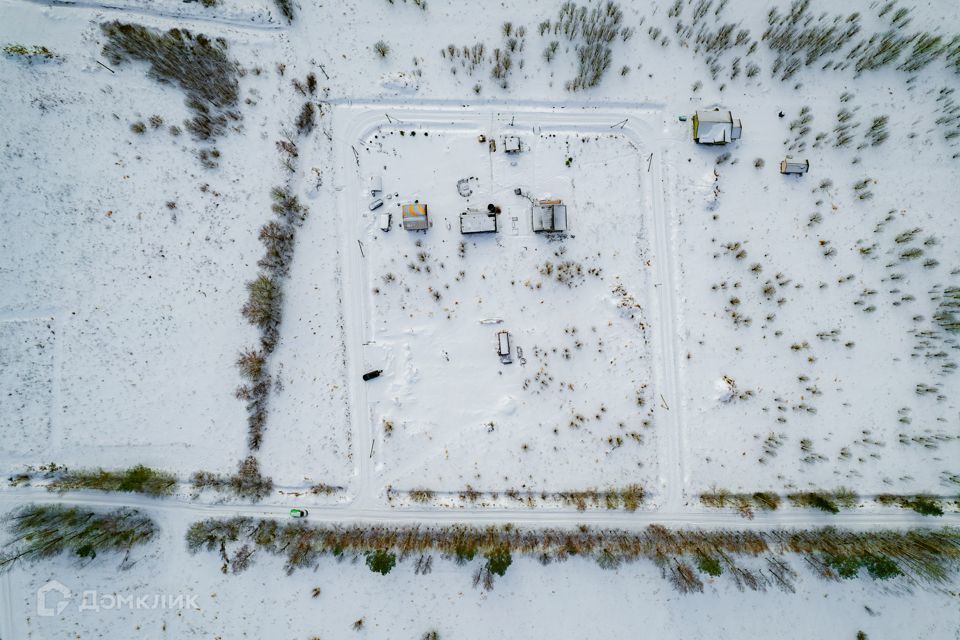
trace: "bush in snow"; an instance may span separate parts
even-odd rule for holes
[[[293,22],[295,15],[292,0],[273,0],[281,14],[289,23]]]
[[[366,554],[366,563],[369,569],[374,572],[383,575],[387,574],[392,570],[396,563],[396,555],[387,551],[381,550],[377,550]]]
[[[209,489],[233,494],[238,497],[247,498],[258,501],[268,495],[273,489],[273,482],[271,478],[263,476],[260,471],[257,459],[252,455],[239,462],[237,473],[227,476],[201,471],[197,472],[192,476],[191,481],[196,491],[200,492]]]
[[[316,110],[312,102],[305,102],[296,120],[296,125],[297,129],[300,134],[307,134],[311,132],[315,126]]]

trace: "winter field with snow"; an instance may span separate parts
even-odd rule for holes
[[[960,372],[960,231],[956,203],[960,194],[960,19],[951,2],[755,3],[718,0],[565,3],[549,0],[504,7],[451,0],[361,0],[351,3],[0,0],[0,470],[0,512],[0,638],[331,638],[632,637],[641,632],[680,638],[960,638]],[[129,506],[144,540],[91,556],[88,549],[8,562],[24,508],[61,504],[106,513]],[[742,122],[742,137],[721,146],[695,144],[693,114],[716,110]],[[896,545],[892,531],[947,539],[943,573]],[[786,539],[825,527],[887,541],[857,556],[827,542]],[[540,201],[566,206],[564,231],[534,231]],[[80,479],[78,472],[118,472],[143,464],[155,483]],[[490,211],[494,232],[463,234],[460,214]],[[404,229],[403,204],[427,205],[426,229]],[[483,541],[466,544],[457,527],[490,527]],[[148,606],[157,594],[185,597],[174,606]],[[803,175],[780,174],[786,159],[809,167]],[[643,551],[611,551],[628,539]]]

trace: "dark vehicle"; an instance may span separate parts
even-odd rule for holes
[[[373,370],[366,373],[362,376],[363,381],[368,381],[376,378],[380,376],[383,370]]]

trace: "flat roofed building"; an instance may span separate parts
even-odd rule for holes
[[[726,144],[741,138],[742,126],[740,119],[735,119],[730,111],[699,111],[695,112],[692,120],[693,126],[693,140],[700,144]]]
[[[429,229],[428,210],[427,205],[422,203],[410,203],[402,205],[402,225],[405,230],[425,230]]]
[[[497,214],[489,212],[472,210],[460,213],[460,229],[462,234],[485,233],[497,233],[498,227]]]
[[[561,232],[567,230],[567,213],[566,206],[559,200],[542,200],[534,202],[531,214],[533,232]]]

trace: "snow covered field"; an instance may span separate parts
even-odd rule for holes
[[[824,69],[824,62],[844,63],[847,48],[802,66],[786,81],[765,32],[769,8],[741,2],[622,2],[622,26],[633,30],[611,41],[611,66],[597,86],[573,92],[578,42],[540,22],[558,20],[559,2],[542,0],[504,8],[449,0],[301,4],[289,24],[271,1],[204,5],[153,0],[70,4],[0,0],[0,44],[46,45],[57,57],[47,61],[0,53],[0,293],[0,466],[6,478],[38,464],[116,468],[142,463],[187,478],[195,471],[231,472],[251,452],[279,491],[262,503],[269,514],[296,498],[322,521],[406,522],[453,517],[479,522],[638,527],[660,520],[676,525],[737,526],[737,516],[702,506],[698,495],[716,488],[745,492],[849,489],[862,497],[845,522],[880,527],[891,512],[897,526],[955,524],[960,478],[960,384],[957,343],[944,302],[960,286],[957,87],[960,77],[943,56],[914,73],[890,64],[878,69]],[[431,576],[415,576],[408,561],[386,577],[330,561],[290,576],[266,556],[241,575],[221,575],[215,555],[188,556],[182,542],[187,526],[207,508],[182,492],[165,503],[141,502],[163,531],[139,564],[124,573],[102,557],[82,569],[63,558],[0,575],[0,640],[57,637],[418,637],[433,627],[444,637],[621,637],[642,630],[679,637],[877,637],[958,638],[957,591],[855,581],[829,583],[804,573],[796,593],[738,593],[728,581],[709,582],[705,594],[680,596],[644,561],[608,573],[580,559],[547,568],[521,557],[492,592],[471,589],[468,569],[440,561]],[[181,88],[152,79],[141,61],[110,65],[100,25],[112,19],[221,37],[240,68],[238,118],[212,143],[172,130],[192,114]],[[269,357],[269,400],[262,447],[249,452],[237,357],[260,337],[240,313],[264,250],[256,235],[268,220],[273,187],[286,186],[308,209],[284,284],[279,340]],[[36,617],[34,591],[52,577],[78,590],[198,594],[201,611],[64,612],[62,617]],[[861,30],[846,47],[877,33],[932,32],[951,40],[960,22],[950,3],[900,4],[908,16],[866,0],[846,8],[813,1],[808,16],[858,11]],[[648,496],[637,514],[547,501],[526,505],[503,497],[614,489],[639,484]],[[692,144],[690,114],[717,105],[743,121],[743,139],[716,149]],[[883,493],[942,496],[948,512],[943,519],[922,518],[869,500]],[[531,198],[566,203],[570,230],[560,236],[531,231]],[[786,506],[751,525],[828,526],[831,516]],[[685,27],[748,29],[746,39],[710,53]],[[497,234],[461,235],[459,214],[499,206]],[[429,230],[403,230],[399,205],[418,201],[429,205]],[[777,165],[787,156],[811,161],[804,176],[780,176]],[[305,101],[316,105],[317,127],[303,132],[294,123]],[[512,364],[499,361],[495,335],[510,332]],[[370,176],[382,178],[384,206],[371,212]],[[2,487],[4,509],[17,505],[17,486]],[[301,494],[317,483],[336,489],[332,497]],[[504,153],[505,135],[520,137],[521,154]],[[297,141],[286,168],[278,142]],[[319,84],[308,92],[297,86],[310,72]],[[382,213],[393,214],[389,233],[379,227]]]
[[[363,318],[350,321],[366,367],[385,370],[380,380],[359,384],[358,394],[370,407],[370,423],[358,427],[372,430],[377,469],[393,489],[427,488],[444,493],[462,490],[538,492],[651,483],[656,479],[655,386],[648,313],[651,289],[649,255],[654,196],[643,161],[652,141],[609,126],[623,119],[619,113],[498,112],[483,110],[465,117],[456,111],[391,111],[387,114],[396,124],[381,122],[358,144],[364,150],[357,170],[349,146],[342,165],[348,173],[346,255],[354,257],[344,285],[361,300]],[[536,234],[531,226],[531,199],[559,199],[567,206],[569,230],[565,235]],[[501,209],[496,234],[461,234],[460,212],[487,209],[490,203]],[[420,232],[401,229],[401,202],[426,202],[431,228]],[[377,175],[383,182],[385,206],[371,213],[367,177]],[[512,363],[502,364],[496,353],[496,333],[501,330],[510,332]],[[519,135],[524,150],[517,155],[504,153],[503,135]],[[377,220],[385,212],[393,217],[391,232],[382,231]],[[350,114],[363,123],[368,110]],[[467,182],[461,195],[456,186],[461,178]],[[489,140],[498,141],[498,151],[490,151]]]

